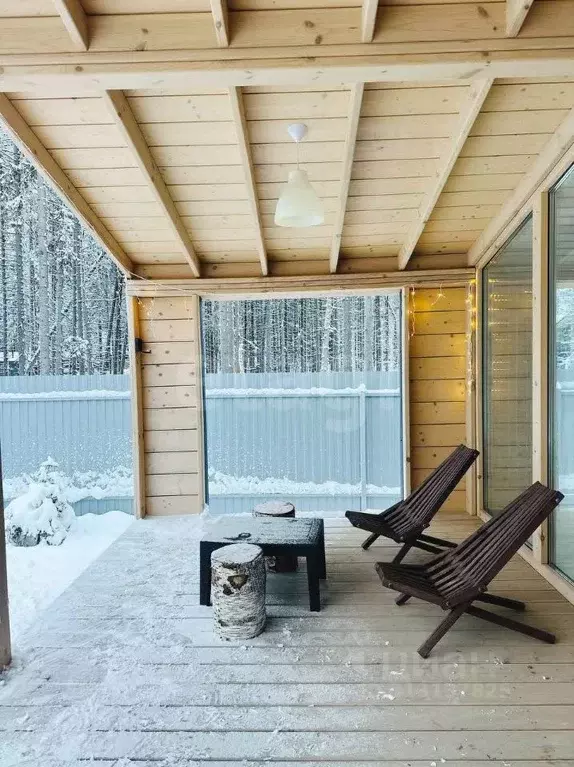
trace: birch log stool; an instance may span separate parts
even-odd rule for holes
[[[253,516],[257,517],[278,518],[291,518],[295,517],[295,508],[292,503],[279,501],[270,501],[256,505],[253,510]],[[266,567],[269,572],[281,573],[292,572],[296,571],[298,567],[298,561],[297,557],[289,556],[267,556],[265,559]]]
[[[225,546],[213,552],[211,559],[212,601],[214,612],[215,630],[222,639],[250,639],[260,634],[263,630],[266,620],[265,596],[266,590],[266,573],[262,549],[256,545],[242,543]]]

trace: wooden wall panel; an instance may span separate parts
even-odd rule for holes
[[[414,311],[410,318],[411,336],[409,346],[411,470],[411,483],[413,488],[419,485],[428,475],[458,444],[466,442],[466,414],[465,410],[466,392],[466,287],[457,287],[440,290],[436,288],[416,290],[411,301]],[[443,507],[444,511],[460,512],[466,509],[466,481],[462,480]]]
[[[140,355],[143,411],[143,439],[145,482],[145,505],[147,515],[190,514],[201,513],[204,501],[204,486],[202,469],[203,439],[201,409],[201,369],[199,337],[199,301],[197,296],[171,298],[161,297],[139,299],[139,330],[144,343],[145,352]]]

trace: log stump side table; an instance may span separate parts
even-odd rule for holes
[[[326,579],[326,570],[324,524],[322,519],[296,519],[292,518],[270,519],[265,517],[253,518],[241,516],[222,516],[209,524],[200,542],[200,605],[211,605],[211,561],[212,553],[222,547],[234,543],[249,543],[260,547],[266,556],[288,555],[306,558],[310,611],[320,611],[320,580]]]
[[[263,553],[260,547],[251,544],[242,543],[225,546],[213,552],[211,559],[213,600],[215,628],[220,637],[226,639],[252,639],[263,631],[266,620],[265,598],[266,576]]]
[[[295,508],[292,503],[280,501],[269,501],[254,506],[253,513],[253,517],[267,517],[277,519],[295,517]],[[265,560],[266,567],[269,572],[281,573],[292,572],[296,571],[298,567],[298,561],[297,557],[289,556],[279,556],[273,557],[267,556]]]

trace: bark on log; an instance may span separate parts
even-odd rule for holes
[[[289,502],[277,501],[270,501],[256,505],[253,510],[253,516],[257,517],[280,518],[291,518],[295,517],[295,508],[293,504]],[[298,561],[297,557],[289,556],[267,556],[265,559],[266,567],[269,572],[281,573],[297,571],[298,566]]]
[[[250,544],[234,544],[217,549],[212,555],[212,600],[216,632],[223,639],[251,639],[263,631],[266,620],[265,595],[266,591],[266,575],[262,548]]]

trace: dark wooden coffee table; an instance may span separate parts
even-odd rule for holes
[[[207,530],[200,542],[200,605],[210,605],[211,587],[211,558],[212,552],[223,546],[239,542],[250,543],[261,547],[265,555],[272,556],[287,555],[306,558],[308,579],[310,611],[320,611],[320,580],[326,579],[326,568],[324,526],[323,519],[273,519],[232,516],[223,516],[209,524]]]

